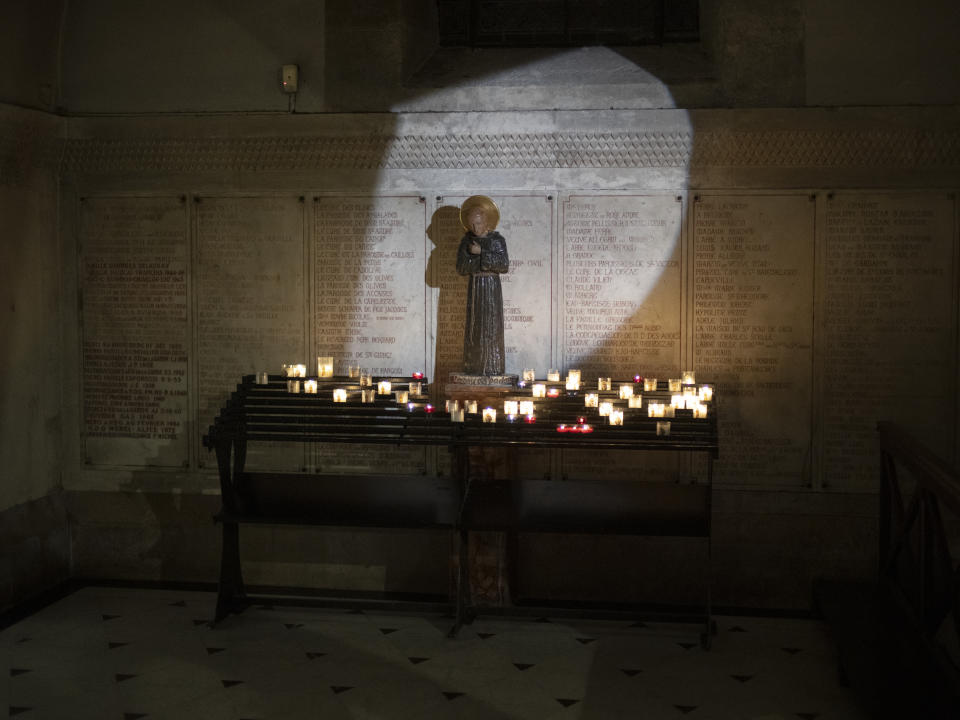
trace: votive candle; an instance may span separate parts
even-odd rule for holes
[[[621,384],[619,388],[619,397],[622,399],[627,399],[633,396],[634,392],[633,384]]]
[[[337,388],[333,390],[333,401],[336,403],[346,403],[347,399],[347,393],[346,389],[342,388]]]
[[[485,423],[493,423],[496,421],[497,411],[493,408],[487,407],[482,410],[482,421]]]
[[[391,381],[378,381],[378,394],[383,395],[387,395],[391,393]]]
[[[311,379],[304,381],[303,385],[304,393],[309,394],[317,394],[318,386],[318,381]]]
[[[545,384],[538,383],[532,386],[532,396],[535,398],[542,398],[546,396],[546,388]]]
[[[643,388],[645,392],[652,392],[657,390],[657,378],[653,377],[654,378],[644,378],[643,383]]]

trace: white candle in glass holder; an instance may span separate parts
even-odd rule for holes
[[[707,417],[708,409],[706,405],[697,403],[697,405],[693,407],[693,414],[694,418],[699,419],[704,419]]]
[[[692,386],[684,385],[683,388],[682,393],[685,398],[697,398],[697,391],[696,387]]]
[[[633,409],[642,408],[642,395],[631,395],[628,399],[628,407]]]
[[[391,381],[378,381],[378,394],[383,395],[389,395],[391,392]]]
[[[445,402],[445,408],[446,412],[450,413],[455,410],[459,409],[459,401],[455,399],[447,399]]]
[[[599,397],[598,393],[586,393],[584,397],[584,403],[585,407],[598,407],[599,403]]]
[[[708,385],[704,385],[699,388],[699,399],[703,402],[708,402],[712,401],[713,393],[713,387]]]
[[[484,423],[493,423],[496,421],[497,411],[493,408],[487,407],[483,409],[482,415],[482,419]]]
[[[643,388],[645,392],[652,392],[657,390],[657,378],[644,378],[643,383]]]
[[[535,406],[533,402],[529,400],[519,401],[519,414],[528,416],[533,414],[535,410]]]
[[[683,395],[678,393],[671,396],[670,406],[675,408],[678,407],[682,408],[685,407],[685,399]]]
[[[609,424],[616,426],[622,426],[624,422],[624,412],[621,410],[612,410],[609,414]]]
[[[450,418],[452,422],[456,422],[460,423],[464,422],[464,408],[454,408],[450,410]]]
[[[619,388],[619,397],[622,399],[627,399],[633,396],[634,392],[633,384],[621,384]]]
[[[463,404],[465,409],[468,414],[476,414],[478,411],[478,401],[474,400],[465,400]]]
[[[376,390],[372,388],[362,388],[361,391],[361,399],[363,403],[371,403],[375,402],[376,394]]]
[[[287,380],[287,386],[288,392],[293,393],[300,393],[300,380]]]
[[[569,369],[568,372],[567,379],[576,381],[579,384],[581,381],[581,371],[578,369]]]
[[[333,357],[329,356],[317,356],[317,371],[318,377],[322,378],[333,377]]]
[[[664,417],[671,418],[675,418],[675,412],[676,408],[672,406],[666,406],[664,409]]]
[[[346,389],[342,388],[337,388],[333,390],[333,401],[336,403],[346,403],[347,399],[347,393]]]
[[[522,380],[526,382],[533,382],[536,378],[535,373],[535,369],[527,368],[523,370],[522,376]]]
[[[658,421],[656,425],[656,432],[657,436],[670,436],[671,423],[668,421]]]
[[[683,385],[692,385],[696,383],[695,372],[691,370],[687,370],[682,372],[681,381]]]
[[[282,375],[286,377],[296,377],[296,365],[290,364],[282,364]]]
[[[409,392],[405,390],[396,390],[395,393],[395,399],[398,404],[406,404],[409,400]]]
[[[613,403],[607,401],[599,403],[599,412],[600,416],[608,416],[613,409]]]
[[[360,382],[359,383],[361,387],[368,386],[372,386],[372,375],[365,373],[361,368],[359,378]]]
[[[360,366],[356,365],[348,365],[348,378],[359,378],[361,371]]]
[[[580,389],[580,384],[579,380],[574,378],[568,377],[565,384],[566,389],[570,391],[576,391]]]
[[[265,385],[269,384],[269,374],[265,371],[258,373],[257,378],[257,385]]]
[[[560,378],[560,374],[559,370],[555,369],[550,369],[547,374],[547,378],[548,382],[559,382]]]
[[[665,406],[663,403],[651,402],[647,404],[648,413],[648,417],[664,417],[665,411]]]
[[[598,377],[598,391],[609,391],[611,388],[611,378],[607,377]]]
[[[317,394],[318,386],[318,381],[311,379],[304,381],[303,385],[304,393],[309,394]]]
[[[417,396],[422,396],[422,382],[417,381],[409,383],[409,391],[410,395]]]
[[[532,396],[535,398],[544,398],[546,395],[546,388],[545,384],[534,384],[532,387]]]
[[[672,393],[677,393],[681,392],[682,384],[680,379],[668,379],[668,390]]]
[[[518,401],[512,400],[505,400],[503,404],[503,408],[504,414],[509,415],[516,415],[518,412],[519,405]]]

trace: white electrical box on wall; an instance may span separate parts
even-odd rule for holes
[[[294,64],[289,65],[283,65],[281,69],[281,83],[283,91],[287,93],[296,93],[298,90],[298,66]]]

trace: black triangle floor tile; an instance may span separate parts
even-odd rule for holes
[[[621,668],[621,672],[630,677],[634,677],[643,671],[639,669],[625,668]]]
[[[121,615],[103,614],[101,616],[103,621],[107,621],[121,617]]]
[[[577,641],[584,645],[590,644],[596,640],[596,638],[576,638]]]
[[[245,683],[241,680],[222,680],[221,682],[224,688],[228,688]]]
[[[478,632],[477,635],[480,639],[485,640],[495,636],[495,633],[482,633]]]
[[[207,647],[206,650],[207,654],[210,655],[216,654],[225,651],[226,648],[212,647]]]
[[[731,632],[744,633],[748,631],[740,626],[734,626],[730,628],[729,628],[728,632]]]
[[[697,643],[690,643],[678,642],[677,644],[686,650],[689,650],[695,647],[697,647]]]
[[[10,677],[16,677],[28,673],[32,671],[32,669],[20,668],[11,668],[9,672]]]
[[[417,665],[426,661],[430,658],[420,657],[409,657],[407,658],[412,664]]]
[[[340,694],[344,692],[348,691],[354,688],[354,686],[330,686],[332,691],[336,694]]]
[[[182,600],[170,603],[169,604],[170,607],[186,607],[186,602]]]
[[[397,632],[398,628],[379,628],[379,631],[384,635],[388,635]]]
[[[579,699],[562,698],[555,698],[558,703],[565,707],[569,707],[579,702]]]
[[[796,716],[802,720],[815,720],[820,716],[820,712],[804,712],[802,713],[796,713]]]
[[[130,712],[124,712],[124,720],[139,720],[148,716],[148,713]]]
[[[801,652],[801,648],[789,647],[783,647],[782,650],[787,653],[791,655],[794,655],[800,652]]]
[[[674,705],[675,708],[682,714],[686,715],[697,709],[698,706]]]
[[[453,700],[464,695],[464,692],[459,692],[445,691],[442,693],[447,700]]]
[[[108,642],[108,649],[110,650],[115,649],[129,645],[131,643],[125,642]]]
[[[17,706],[9,706],[8,715],[10,717],[26,712],[30,711],[33,707]]]
[[[731,675],[731,679],[732,678],[742,683],[746,683],[754,677],[753,675]]]
[[[129,674],[119,673],[115,675],[115,682],[119,683],[136,677],[138,676],[135,674]]]
[[[516,668],[521,671],[524,671],[534,666],[534,664],[518,663],[513,663]]]
[[[311,660],[324,657],[328,654],[324,652],[307,652],[306,654],[307,658]]]

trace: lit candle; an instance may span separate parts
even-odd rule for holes
[[[622,384],[619,388],[619,397],[622,399],[627,399],[633,396],[633,392],[634,390],[633,385],[626,384]]]
[[[581,371],[578,369],[569,369],[567,377],[568,381],[573,380],[579,385],[581,381]]]
[[[395,397],[397,404],[406,404],[409,400],[409,392],[405,390],[396,390],[395,393]]]
[[[372,386],[372,375],[366,373],[361,369],[359,377],[360,382],[359,383],[361,387],[368,386]]]
[[[612,410],[609,414],[609,424],[613,426],[622,426],[624,419],[624,412],[621,410]]]
[[[269,384],[269,374],[265,371],[258,373],[257,378],[257,385],[265,385]]]
[[[713,387],[708,385],[704,385],[699,388],[699,399],[703,402],[708,402],[712,401],[713,393]]]
[[[527,414],[525,417],[525,422],[529,424],[533,424],[536,420],[535,415],[531,414]]]
[[[664,417],[665,411],[665,407],[663,403],[651,402],[647,404],[648,413],[648,417]]]
[[[309,394],[317,394],[318,384],[316,380],[310,379],[304,381],[304,393]]]
[[[483,408],[482,417],[482,421],[485,423],[494,423],[496,420],[497,411],[493,408],[489,407]]]
[[[611,388],[611,378],[607,377],[599,377],[598,380],[598,391],[609,391]]]
[[[450,412],[450,416],[451,422],[456,422],[460,423],[464,422],[464,409],[460,408],[453,408]]]
[[[361,398],[363,403],[371,403],[375,402],[376,392],[373,388],[362,388],[361,391]]]
[[[685,407],[685,397],[681,394],[672,394],[671,399],[670,405],[674,408],[680,407],[681,408]]]
[[[288,392],[293,393],[300,393],[300,380],[287,380],[287,386]]]
[[[642,378],[640,375],[637,374],[633,376],[633,379],[634,383],[638,383],[641,382]]]
[[[695,372],[691,370],[683,371],[681,379],[683,385],[692,385],[696,383]]]
[[[318,377],[322,378],[333,377],[333,357],[325,356],[317,356]]]
[[[415,408],[415,404],[412,402],[408,402],[407,404],[407,408],[408,412],[412,412]]]
[[[535,410],[535,406],[533,401],[528,400],[524,400],[519,402],[519,413],[523,415],[532,415]]]
[[[584,397],[584,401],[585,407],[598,407],[599,397],[598,393],[586,393]]]
[[[423,372],[417,371],[412,373],[412,378],[416,380],[422,380],[424,376]]]
[[[361,371],[360,365],[348,365],[348,378],[359,378]]]
[[[435,409],[435,407],[431,404],[427,403],[424,407],[424,409],[425,413],[430,414],[434,413]]]
[[[478,402],[475,400],[464,400],[464,407],[468,414],[477,414],[478,410]]]
[[[643,378],[643,388],[645,392],[652,392],[657,390],[657,378]]]
[[[505,400],[503,404],[503,410],[506,415],[516,415],[518,412],[519,405],[518,401],[512,400]]]
[[[706,405],[697,403],[693,408],[693,412],[694,418],[699,419],[705,419],[707,416],[708,409]]]
[[[522,380],[526,382],[532,382],[536,379],[535,374],[535,369],[529,368],[525,368],[522,373]]]
[[[387,395],[391,393],[391,382],[386,380],[378,382],[378,394],[383,395]]]
[[[680,379],[668,379],[668,390],[672,393],[677,393],[681,392],[681,388],[682,384]]]
[[[664,412],[663,417],[671,418],[675,418],[675,412],[676,408],[673,405],[664,407]]]
[[[609,416],[613,408],[613,403],[606,401],[599,404],[599,412],[600,416]]]
[[[566,389],[572,391],[576,391],[580,389],[580,384],[579,379],[568,376],[566,380]]]
[[[547,391],[547,396],[553,398],[555,398],[559,396],[559,389],[557,388],[549,388]]]
[[[692,386],[684,385],[682,393],[685,398],[697,398],[697,391],[696,387]]]
[[[445,402],[445,408],[446,412],[451,413],[459,408],[459,401],[455,399],[447,399]]]
[[[642,408],[642,395],[633,395],[628,398],[628,407],[633,409]]]
[[[409,383],[409,391],[410,395],[417,396],[422,396],[422,383],[418,381]]]
[[[670,436],[671,423],[668,421],[658,421],[656,425],[656,432],[657,436]]]
[[[542,398],[546,396],[546,388],[545,384],[534,384],[532,387],[532,396],[535,398]]]
[[[294,364],[282,364],[282,374],[287,377],[296,377],[297,370],[297,366]]]
[[[346,403],[347,399],[347,393],[346,389],[342,388],[337,388],[333,390],[333,401],[336,403]]]
[[[555,369],[550,369],[547,374],[547,378],[548,382],[559,382],[560,378],[560,374],[559,370]]]

